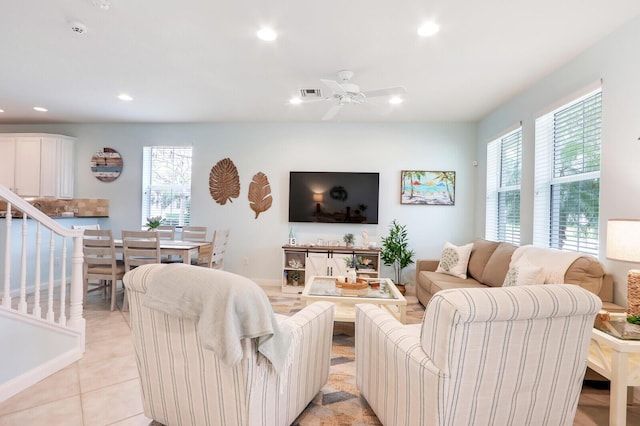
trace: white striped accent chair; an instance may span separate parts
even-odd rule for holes
[[[403,325],[386,312],[372,305],[356,305],[355,341],[356,384],[382,423],[386,425],[572,425],[587,364],[588,347],[595,317],[602,303],[596,295],[575,285],[565,284],[480,289],[454,289],[440,291],[433,296],[426,309],[422,325]]]
[[[318,393],[327,381],[329,372],[335,304],[326,302],[314,303],[290,317],[275,315],[280,324],[286,321],[293,331],[293,349],[291,361],[278,375],[272,368],[265,368],[266,360],[258,355],[257,339],[242,339],[243,357],[236,366],[228,366],[211,350],[202,346],[195,321],[171,316],[143,305],[143,298],[158,268],[136,268],[125,276],[130,306],[130,322],[143,397],[144,415],[166,426],[181,425],[240,425],[290,425]],[[256,284],[256,292],[262,290]]]

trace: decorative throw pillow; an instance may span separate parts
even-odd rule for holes
[[[449,242],[445,242],[444,248],[442,254],[439,264],[435,272],[438,272],[447,274],[464,279],[467,279],[467,269],[470,255],[473,248],[473,242],[459,247],[454,245]]]
[[[539,284],[544,284],[544,279],[543,268],[532,264],[526,261],[520,260],[520,261],[510,266],[504,280],[503,287],[512,286],[532,285]]]

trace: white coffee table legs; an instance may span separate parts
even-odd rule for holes
[[[630,386],[640,386],[640,340],[622,340],[607,334],[599,330],[593,329],[588,360],[588,366],[603,376],[610,380],[610,408],[609,425],[614,426],[626,425],[628,391]],[[630,401],[632,402],[632,392]]]

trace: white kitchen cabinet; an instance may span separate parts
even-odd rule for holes
[[[4,185],[20,196],[34,197],[73,198],[74,168],[74,138],[59,135],[41,134],[1,134],[0,139],[0,184]]]
[[[3,145],[1,163],[3,171],[2,183],[20,196],[40,196],[40,138],[34,137],[3,137],[0,143]]]
[[[41,171],[40,175],[41,189],[40,196],[44,197],[65,198],[73,198],[74,182],[74,139],[58,136],[44,137],[41,140]]]

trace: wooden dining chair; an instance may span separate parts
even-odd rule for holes
[[[138,266],[155,263],[161,263],[160,237],[157,232],[141,231],[129,231],[123,230],[122,234],[123,252],[125,268],[127,272]],[[123,305],[123,311],[127,311],[128,305],[126,290]]]
[[[157,227],[155,231],[160,239],[163,240],[175,240],[176,227],[172,225],[159,225],[161,226]]]
[[[191,260],[191,264],[193,265],[211,268],[212,266],[213,247],[213,243],[211,243],[200,246],[199,249],[197,258]]]
[[[211,268],[218,269],[224,269],[224,257],[226,249],[228,243],[229,233],[230,233],[229,229],[224,229],[220,230],[215,230],[213,236],[212,247],[213,245],[213,251],[211,263]]]
[[[97,222],[96,224],[80,225],[72,225],[72,229],[94,230],[100,230],[100,226]]]
[[[208,228],[205,226],[184,226],[182,228],[180,240],[184,241],[193,242],[208,242],[207,238]],[[209,249],[205,247],[203,253],[203,247],[201,247],[197,256],[192,257],[191,263],[197,265],[204,266],[205,262],[210,264],[211,253],[206,253]]]
[[[111,311],[115,310],[117,291],[117,282],[122,280],[125,273],[125,265],[117,260],[113,237],[111,230],[107,230],[85,229],[83,237],[83,247],[84,261],[83,266],[84,288],[84,298],[86,303],[86,298],[89,291],[93,291],[98,289],[109,290],[111,301]],[[99,284],[89,290],[90,281],[99,280]]]
[[[184,241],[207,242],[207,238],[208,228],[205,226],[183,226],[181,234],[181,240]]]
[[[176,240],[176,227],[172,225],[161,225],[153,232],[156,232],[160,240]],[[162,261],[166,263],[172,263],[181,262],[182,260],[174,256],[167,255],[162,256]]]

